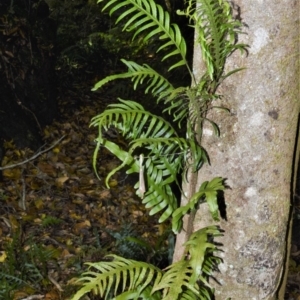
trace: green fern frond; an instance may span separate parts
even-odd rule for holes
[[[94,153],[93,162],[95,171],[98,153],[100,146],[104,146],[123,162],[106,176],[106,185],[109,187],[108,183],[111,176],[124,167],[128,167],[127,174],[140,172],[138,157],[134,156],[134,152],[139,148],[144,150],[147,156],[145,160],[147,189],[143,201],[147,208],[151,208],[150,215],[155,214],[164,210],[158,222],[162,222],[169,218],[177,208],[177,200],[172,191],[171,186],[172,182],[177,183],[177,178],[183,169],[185,161],[189,160],[191,154],[194,158],[194,166],[193,167],[196,171],[205,157],[205,153],[201,147],[192,139],[186,140],[178,136],[174,128],[167,121],[144,110],[143,106],[132,101],[126,100],[120,100],[120,103],[110,105],[108,109],[92,119],[91,126],[97,126],[99,129],[99,134],[96,140],[97,145]],[[110,126],[114,126],[127,139],[131,140],[129,149],[126,151],[121,149],[115,143],[105,140],[102,135],[102,129],[107,130]],[[139,189],[140,181],[134,186],[139,194]]]
[[[210,298],[206,297],[208,298],[202,298],[204,297],[200,298],[197,294],[196,296],[192,291],[188,290],[185,290],[180,296],[180,300],[199,300],[208,299],[210,300]],[[209,297],[209,294],[208,295]]]
[[[107,298],[111,292],[116,296],[118,292],[128,290],[132,291],[137,290],[141,293],[152,282],[160,280],[162,274],[161,270],[151,264],[125,259],[116,255],[108,255],[113,258],[113,262],[108,262],[104,261],[96,263],[87,263],[89,270],[81,275],[83,276],[78,279],[78,283],[82,283],[82,288],[73,296],[72,300],[79,300],[84,295],[93,291],[93,293],[102,297]]]
[[[112,300],[137,300],[135,299],[142,300],[161,300],[161,293],[157,292],[153,293],[151,293],[152,289],[152,285],[148,285],[145,289],[141,290],[139,286],[136,290],[128,291],[127,291],[119,295]]]
[[[218,227],[216,226],[210,226],[201,229],[193,233],[190,237],[188,241],[184,244],[186,253],[188,253],[190,257],[189,260],[190,265],[193,270],[193,273],[190,279],[191,284],[195,284],[199,278],[208,286],[210,287],[203,275],[210,275],[215,265],[212,260],[208,261],[207,258],[207,254],[210,254],[213,258],[213,252],[218,250],[215,244],[208,241],[210,237],[214,238],[222,235]],[[206,262],[206,269],[204,269],[204,262]]]
[[[108,109],[101,114],[93,118],[91,125],[99,127],[99,134],[96,140],[97,143],[93,158],[94,170],[96,167],[97,155],[101,145],[105,147],[120,159],[122,163],[108,174],[106,178],[107,187],[110,178],[114,173],[127,165],[128,168],[127,173],[140,172],[140,167],[138,157],[134,156],[135,151],[143,148],[147,156],[144,163],[146,170],[145,175],[147,188],[143,202],[147,208],[151,208],[150,213],[151,215],[164,211],[158,222],[162,222],[172,215],[177,206],[177,200],[172,191],[171,186],[173,182],[177,183],[177,177],[183,168],[184,162],[184,157],[187,157],[190,152],[190,146],[189,142],[181,138],[179,138],[174,128],[167,121],[144,110],[143,106],[132,101],[120,100],[120,103],[110,105]],[[107,130],[110,126],[114,126],[125,138],[130,140],[130,146],[127,151],[123,150],[116,144],[105,140],[102,135],[102,129]],[[140,181],[135,186],[139,195]],[[200,154],[201,147],[196,148]]]
[[[185,11],[180,14],[186,15],[194,24],[195,29],[197,32],[198,42],[201,46],[203,58],[206,63],[207,69],[210,79],[218,82],[222,75],[225,63],[226,60],[231,53],[238,49],[244,52],[246,45],[236,43],[236,37],[238,33],[240,33],[241,22],[232,19],[232,17],[230,4],[225,0],[190,0],[185,3],[187,3],[187,7]]]
[[[3,281],[5,280],[11,284],[15,284],[19,286],[26,285],[24,286],[28,285],[28,283],[20,278],[16,276],[12,275],[2,271],[0,271],[0,277],[1,281]]]
[[[179,261],[166,268],[166,272],[162,277],[154,286],[152,292],[158,291],[162,290],[164,300],[183,299],[210,299],[210,292],[211,288],[206,279],[207,275],[210,274],[215,266],[214,262],[215,258],[213,252],[218,250],[214,243],[208,241],[211,236],[211,240],[216,237],[221,235],[220,231],[217,226],[211,226],[199,230],[193,233],[185,244],[185,256]],[[200,281],[203,285],[198,285]]]
[[[145,110],[142,105],[133,101],[119,99],[120,103],[108,105],[109,108],[99,115],[93,118],[90,125],[99,127],[99,132],[98,139],[100,143],[103,141],[101,129],[108,130],[109,126],[113,126],[120,131],[125,138],[131,139],[152,137],[153,138],[163,137],[167,138],[173,136],[178,136],[172,125],[161,117],[153,115],[153,114]]]
[[[118,23],[124,19],[128,19],[123,26],[123,30],[134,31],[133,39],[138,35],[145,32],[145,36],[143,38],[144,42],[150,39],[156,35],[158,35],[160,40],[167,40],[157,51],[158,52],[164,49],[171,47],[172,50],[165,55],[162,60],[165,60],[175,55],[179,55],[182,58],[168,69],[171,70],[180,66],[185,65],[191,76],[193,76],[186,58],[186,52],[187,50],[186,43],[177,24],[170,24],[170,17],[168,12],[163,10],[163,8],[152,0],[110,0],[103,9],[104,10],[110,7],[110,15],[121,9],[126,7],[126,10],[123,11],[115,22]],[[97,1],[102,2],[103,0]]]
[[[220,177],[216,177],[210,182],[207,181],[202,184],[198,192],[194,194],[186,205],[180,207],[173,213],[172,218],[172,228],[174,232],[179,232],[177,231],[181,229],[178,225],[184,215],[190,211],[195,209],[199,202],[199,201],[204,203],[205,199],[208,204],[211,214],[214,220],[219,220],[219,212],[218,208],[217,195],[218,191],[226,189],[223,183],[224,179]]]
[[[120,79],[131,78],[133,84],[133,88],[136,89],[139,84],[143,84],[147,80],[147,86],[145,90],[145,93],[151,92],[154,96],[158,95],[163,92],[169,94],[174,88],[170,82],[164,77],[153,69],[147,64],[140,65],[132,61],[128,61],[124,59],[120,59],[128,68],[128,72],[124,73],[113,75],[108,76],[96,83],[92,90],[94,91],[100,88],[104,85],[113,80]]]
[[[162,118],[154,115],[144,109],[142,105],[132,101],[120,99],[120,103],[109,105],[109,108],[99,115],[93,118],[91,122],[91,126],[95,126],[99,128],[98,132],[98,136],[96,140],[96,146],[93,157],[93,165],[96,172],[96,162],[100,146],[104,146],[119,158],[123,163],[118,169],[118,170],[126,165],[130,165],[130,169],[129,173],[135,172],[139,172],[139,169],[137,159],[134,159],[133,154],[135,148],[131,147],[129,152],[122,150],[115,144],[104,139],[102,134],[102,130],[107,130],[111,126],[115,126],[126,139],[133,140],[141,138],[145,139],[150,138],[169,138],[173,136],[177,137],[177,134],[174,128],[166,121]],[[110,177],[115,171],[111,172],[108,177]]]
[[[198,290],[194,286],[193,284],[190,284],[190,279],[194,270],[190,266],[189,261],[185,260],[181,260],[177,262],[166,268],[167,272],[163,276],[161,280],[158,284],[153,287],[153,292],[156,291],[163,290],[163,300],[169,300],[178,299],[179,295],[182,293],[184,288],[186,288],[192,292],[196,295],[198,294]]]

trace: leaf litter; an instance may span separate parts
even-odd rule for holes
[[[97,169],[100,179],[95,175],[92,165],[92,158],[95,147],[96,130],[89,127],[90,119],[104,110],[110,99],[94,99],[88,103],[78,108],[68,109],[68,99],[61,104],[61,112],[60,121],[54,121],[52,125],[45,128],[43,134],[46,148],[65,136],[62,140],[47,152],[43,153],[36,158],[18,166],[3,170],[3,180],[0,184],[0,251],[0,266],[6,262],[8,255],[5,250],[16,238],[19,243],[19,251],[26,252],[32,251],[32,245],[38,245],[51,256],[46,263],[44,278],[38,285],[26,285],[16,288],[12,294],[12,299],[22,299],[33,295],[45,297],[40,299],[68,299],[75,290],[69,283],[84,270],[84,262],[102,260],[106,254],[120,252],[118,245],[122,244],[122,237],[118,234],[127,230],[127,235],[144,241],[154,249],[157,245],[155,241],[164,235],[168,230],[168,224],[160,224],[156,226],[158,218],[154,216],[150,216],[135,193],[133,186],[138,179],[127,176],[125,171],[117,172],[110,181],[110,190],[105,187],[105,176],[120,163],[114,156],[103,148],[99,154]],[[2,162],[2,167],[24,161],[36,154],[31,149],[17,149],[11,141],[5,141],[5,155]],[[111,135],[123,148],[126,143],[117,135]],[[160,246],[167,248],[167,243],[163,242]],[[143,259],[150,261],[149,253]],[[126,238],[121,247],[126,248]],[[133,256],[138,255],[132,250]],[[130,252],[130,242],[127,245]]]

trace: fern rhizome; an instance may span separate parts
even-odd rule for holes
[[[99,128],[93,162],[96,173],[96,161],[101,147],[105,147],[121,161],[119,166],[109,173],[106,179],[107,187],[110,177],[122,168],[126,168],[128,174],[139,173],[139,180],[135,186],[137,192],[146,208],[150,208],[150,215],[160,213],[159,223],[171,218],[173,231],[176,235],[182,229],[182,219],[184,215],[196,209],[198,205],[206,201],[214,219],[218,221],[217,193],[225,188],[223,178],[215,178],[202,184],[198,192],[194,194],[185,206],[178,207],[178,202],[172,190],[173,184],[181,185],[177,180],[180,173],[183,179],[188,168],[196,173],[207,160],[206,152],[201,146],[201,129],[204,121],[209,121],[218,134],[218,127],[213,121],[206,118],[208,110],[212,109],[214,100],[221,97],[216,93],[220,83],[238,69],[224,74],[225,61],[236,49],[244,51],[245,45],[236,43],[241,23],[233,19],[229,2],[225,0],[187,0],[185,10],[176,12],[187,19],[195,31],[196,42],[200,45],[206,69],[203,76],[197,81],[187,59],[187,45],[179,27],[171,22],[169,13],[152,0],[102,0],[105,4],[103,10],[109,10],[110,15],[117,15],[116,23],[120,23],[124,30],[132,33],[134,39],[138,36],[145,44],[155,37],[160,43],[156,52],[162,53],[162,60],[169,72],[176,69],[185,68],[190,76],[191,86],[183,87],[174,86],[169,80],[148,65],[121,59],[128,69],[125,73],[108,76],[97,83],[92,90],[97,90],[109,82],[120,79],[131,79],[134,91],[139,86],[145,89],[145,93],[151,93],[154,98],[172,118],[170,122],[145,110],[141,104],[130,100],[119,99],[119,103],[110,105],[105,111],[92,119],[91,125]],[[112,260],[89,264],[89,269],[78,281],[83,285],[72,299],[76,300],[85,294],[92,291],[107,299],[210,299],[213,291],[208,282],[208,278],[221,260],[213,254],[218,250],[213,242],[214,238],[221,235],[219,227],[210,226],[193,233],[185,244],[185,254],[180,261],[174,263],[164,270],[147,263],[123,258],[115,255],[111,256]],[[122,149],[115,143],[106,139],[103,133],[113,126],[130,144],[127,150]],[[186,138],[182,137],[178,132],[183,123],[186,127]]]

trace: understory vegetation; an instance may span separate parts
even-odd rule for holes
[[[174,86],[169,78],[158,72],[148,64],[121,59],[127,67],[127,72],[108,76],[96,83],[92,90],[96,91],[109,82],[122,79],[131,79],[134,91],[140,85],[145,93],[149,93],[165,112],[170,113],[171,122],[146,110],[140,103],[120,98],[118,103],[109,105],[105,111],[92,119],[91,125],[98,128],[93,164],[96,175],[98,166],[97,161],[103,147],[116,156],[121,162],[106,176],[106,185],[109,189],[109,182],[114,174],[124,168],[127,174],[137,173],[139,177],[134,187],[146,208],[150,208],[150,215],[161,214],[158,222],[162,223],[170,219],[172,231],[175,235],[182,230],[182,219],[184,215],[193,212],[202,202],[207,202],[211,214],[214,220],[219,220],[219,212],[217,195],[225,188],[224,179],[217,177],[203,183],[197,192],[188,199],[186,205],[181,206],[172,188],[177,185],[177,189],[181,191],[181,183],[178,179],[186,180],[187,171],[198,172],[203,164],[208,162],[207,150],[201,147],[202,125],[204,121],[209,122],[218,135],[218,125],[205,117],[210,109],[227,109],[223,107],[214,107],[214,101],[222,96],[217,94],[217,88],[222,81],[239,69],[224,74],[225,60],[236,50],[244,51],[245,45],[236,43],[241,23],[231,17],[231,6],[225,1],[187,1],[185,9],[177,13],[187,18],[197,35],[196,43],[200,46],[206,67],[201,78],[195,77],[187,57],[187,45],[178,25],[171,22],[169,13],[152,0],[137,1],[133,0],[105,1],[104,10],[108,9],[111,15],[117,15],[116,24],[122,23],[123,31],[131,32],[134,40],[138,38],[141,44],[155,39],[157,43],[156,53],[163,53],[161,59],[167,72],[184,68],[190,77],[190,84],[186,86]],[[77,282],[84,284],[72,299],[76,300],[90,292],[106,299],[115,297],[121,299],[211,299],[214,292],[209,283],[209,278],[221,260],[216,254],[219,250],[213,240],[222,234],[218,227],[212,225],[191,233],[187,242],[181,246],[185,248],[183,257],[162,270],[151,264],[114,255],[108,256],[109,261],[94,262],[88,263],[89,268]],[[128,141],[128,147],[123,149],[104,135],[112,128]],[[180,130],[184,123],[185,129],[184,137],[180,136]]]

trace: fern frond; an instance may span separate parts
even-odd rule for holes
[[[212,270],[215,265],[213,264],[207,264],[207,259],[206,255],[208,254],[212,255],[214,251],[218,250],[215,244],[211,242],[208,242],[209,238],[210,237],[214,238],[222,235],[218,227],[216,226],[210,226],[201,229],[193,233],[190,237],[188,241],[184,244],[186,253],[189,253],[190,258],[189,259],[190,265],[193,270],[193,274],[189,281],[193,284],[195,284],[199,278],[208,286],[210,287],[206,280],[202,275],[204,271],[203,267],[206,260],[206,268],[207,268],[206,272],[208,273]]]
[[[207,275],[211,274],[212,271],[218,258],[214,256],[213,252],[218,250],[215,244],[208,241],[221,235],[219,228],[216,226],[208,226],[210,227],[203,228],[193,233],[185,244],[185,256],[179,261],[166,268],[167,272],[163,276],[160,281],[155,284],[152,291],[163,291],[163,300],[180,299],[211,299],[209,292],[211,288],[206,279]],[[200,280],[204,285],[198,285]]]
[[[124,59],[120,59],[128,68],[128,72],[124,73],[113,75],[108,76],[96,83],[92,89],[92,91],[95,91],[103,86],[109,82],[117,79],[121,79],[130,78],[133,83],[133,87],[135,90],[140,83],[141,86],[146,80],[147,84],[145,89],[145,93],[151,92],[154,96],[158,95],[163,92],[169,94],[174,88],[170,82],[164,77],[153,69],[147,64],[140,65],[132,61],[128,61]]]
[[[105,146],[123,162],[119,169],[126,165],[129,165],[131,170],[130,173],[139,171],[137,160],[135,160],[132,155],[134,148],[129,152],[122,150],[115,144],[104,139],[102,134],[102,130],[108,130],[109,126],[113,126],[120,131],[123,136],[128,139],[133,140],[141,137],[145,139],[150,138],[159,138],[161,137],[168,138],[172,136],[178,137],[174,128],[166,121],[162,118],[154,115],[144,109],[142,105],[132,101],[120,99],[120,103],[109,105],[109,108],[99,115],[93,118],[90,126],[96,126],[99,128],[98,132],[98,136],[96,140],[96,146],[93,157],[93,165],[96,172],[96,162],[100,146]]]
[[[116,255],[108,255],[114,259],[112,262],[108,262],[104,261],[96,263],[87,263],[89,270],[81,275],[83,276],[77,280],[84,286],[73,296],[72,300],[79,300],[84,295],[93,291],[94,294],[98,295],[98,294],[106,299],[111,292],[116,296],[119,289],[123,292],[127,290],[133,291],[138,289],[140,293],[155,280],[160,280],[162,274],[161,270],[154,266],[153,265],[123,258]]]
[[[176,131],[171,124],[163,119],[162,117],[156,116],[145,110],[142,105],[133,101],[119,99],[120,103],[108,105],[109,109],[107,109],[102,113],[92,119],[91,126],[95,126],[99,127],[99,133],[98,138],[100,143],[103,140],[100,128],[107,130],[111,125],[112,126],[119,130],[124,137],[130,139],[153,137],[170,137],[174,135],[177,136]]]
[[[201,298],[197,295],[195,295],[192,291],[188,290],[185,290],[180,296],[180,300],[202,300],[206,298]],[[209,299],[211,298],[207,298],[205,299]]]
[[[120,159],[122,163],[108,174],[106,181],[107,186],[110,177],[116,172],[127,165],[128,168],[127,173],[140,172],[140,166],[137,157],[134,156],[134,152],[139,148],[143,148],[147,152],[147,157],[144,163],[146,170],[146,181],[148,188],[145,194],[143,201],[147,208],[151,208],[150,214],[152,215],[164,210],[162,215],[159,220],[161,222],[165,221],[174,211],[177,207],[177,200],[173,193],[170,185],[177,182],[177,176],[182,169],[184,164],[184,159],[190,151],[190,144],[182,138],[179,138],[174,128],[167,121],[144,110],[143,106],[132,101],[120,100],[120,103],[110,105],[108,109],[101,114],[92,119],[91,126],[98,126],[99,130],[99,134],[96,140],[97,144],[93,158],[94,169],[96,169],[96,164],[99,147],[104,146]],[[114,126],[127,139],[131,140],[129,150],[123,150],[116,144],[105,140],[102,135],[102,129],[107,130],[110,126]],[[138,189],[140,181],[134,187]]]
[[[198,290],[193,286],[195,285],[190,284],[190,279],[194,270],[190,266],[189,261],[185,260],[181,260],[177,262],[166,268],[167,272],[163,276],[160,282],[154,286],[152,292],[156,291],[163,290],[163,300],[169,300],[178,299],[179,295],[182,293],[184,288],[191,290],[194,294],[198,295]]]
[[[128,19],[123,26],[123,30],[134,31],[133,40],[136,36],[145,32],[145,36],[143,38],[143,42],[147,41],[156,35],[158,35],[160,40],[167,40],[157,51],[158,52],[164,49],[171,47],[171,50],[164,56],[162,60],[165,60],[175,55],[179,55],[182,58],[168,69],[171,70],[180,66],[185,65],[192,77],[192,74],[186,56],[187,46],[186,48],[186,43],[177,24],[170,24],[170,17],[168,12],[163,10],[163,8],[152,0],[111,0],[104,6],[103,10],[104,10],[110,7],[110,15],[125,7],[127,9],[123,11],[115,22],[118,23],[124,19]]]
[[[161,293],[159,292],[151,293],[152,289],[152,286],[150,285],[149,284],[146,288],[141,291],[140,287],[139,287],[135,290],[131,291],[127,291],[119,295],[112,300],[131,300],[129,299],[137,300],[135,299],[144,300],[161,300]]]
[[[225,63],[226,60],[231,53],[238,49],[243,52],[247,45],[236,43],[236,37],[238,33],[240,33],[241,22],[232,19],[230,3],[225,0],[188,0],[186,11],[181,13],[189,17],[194,23],[194,27],[198,34],[198,42],[201,46],[203,58],[206,63],[207,69],[210,79],[218,82],[222,75]]]
[[[217,177],[209,182],[207,181],[202,184],[198,192],[193,195],[188,203],[184,206],[179,207],[172,215],[172,228],[174,232],[178,232],[181,228],[177,225],[182,223],[181,222],[182,217],[191,210],[194,210],[199,202],[203,202],[206,200],[208,204],[211,214],[214,220],[219,220],[219,212],[218,207],[217,196],[217,192],[225,189],[223,182],[223,178]]]
[[[104,146],[123,162],[106,176],[106,184],[109,188],[108,182],[112,175],[122,168],[126,166],[128,167],[127,173],[138,173],[140,169],[138,158],[133,155],[138,148],[146,150],[147,157],[144,164],[146,168],[146,181],[148,188],[145,194],[143,201],[147,208],[151,208],[150,215],[164,211],[158,222],[164,222],[177,208],[177,200],[172,192],[171,185],[173,182],[177,183],[178,174],[182,171],[185,161],[189,161],[189,157],[193,155],[193,169],[197,170],[205,158],[205,153],[201,147],[192,139],[184,139],[179,137],[173,127],[167,121],[144,110],[143,106],[135,102],[127,100],[120,100],[120,103],[109,105],[109,109],[92,119],[91,126],[96,126],[100,129],[96,140],[97,144],[93,157],[93,163],[95,171],[98,153],[100,146]],[[114,126],[127,139],[131,140],[130,147],[127,151],[121,149],[115,143],[105,140],[102,135],[102,129],[107,130],[110,126]],[[137,190],[140,183],[138,182],[135,186]]]
[[[28,285],[28,283],[20,278],[13,275],[9,274],[4,271],[0,271],[0,277],[1,281],[8,280],[6,281],[12,284],[15,284],[19,286],[26,285],[24,286]]]

